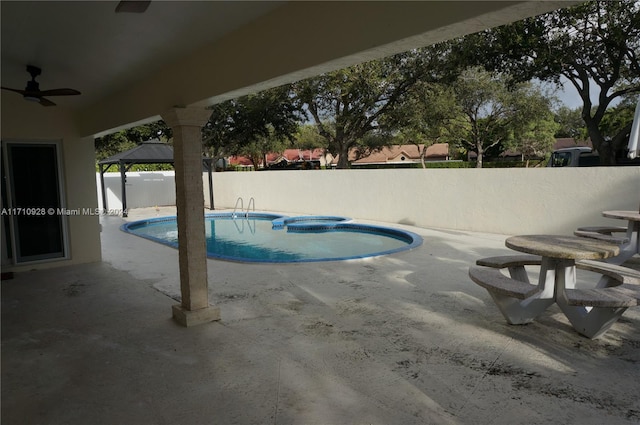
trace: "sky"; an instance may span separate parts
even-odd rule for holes
[[[554,84],[550,84],[546,87],[558,98],[558,100],[571,109],[575,109],[583,106],[583,102],[573,84],[563,77],[561,77],[562,87],[558,88]],[[600,91],[600,87],[593,81],[590,82],[590,97],[593,106],[598,105],[598,100]],[[622,98],[616,98],[609,104],[608,108],[618,105]]]
[[[555,95],[560,102],[571,109],[575,109],[579,107],[582,107],[583,103],[576,89],[568,80],[561,76],[562,87],[557,87],[553,84],[541,84],[545,90],[549,90],[551,94]],[[590,86],[590,95],[593,105],[596,105],[599,94],[599,87],[594,82]],[[613,102],[614,104],[618,102]]]

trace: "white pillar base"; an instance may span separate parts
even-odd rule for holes
[[[176,322],[186,327],[195,326],[201,324],[220,320],[220,308],[211,306],[195,310],[187,310],[180,304],[172,305],[173,318]]]

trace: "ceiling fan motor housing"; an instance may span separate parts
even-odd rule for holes
[[[41,69],[35,66],[31,65],[27,65],[27,72],[31,75],[32,79],[28,81],[25,90],[27,92],[39,92],[39,83],[34,79],[41,74]],[[28,94],[24,94],[24,98],[28,100],[33,100],[38,98],[34,95],[30,93]]]
[[[39,91],[39,83],[34,80],[32,80],[27,82],[27,87],[26,85],[25,91],[30,92],[35,92]]]
[[[32,76],[32,80],[33,79],[41,74],[41,70],[39,67],[31,65],[27,65],[27,72]]]

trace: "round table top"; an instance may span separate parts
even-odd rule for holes
[[[613,244],[593,239],[572,236],[550,235],[525,235],[510,237],[504,242],[507,247],[518,251],[541,256],[560,259],[603,259],[613,257],[619,254],[620,250],[618,246]]]
[[[621,219],[625,219],[631,221],[640,221],[640,212],[636,211],[622,211],[619,210],[615,211],[605,211],[601,214],[605,217],[610,218]]]

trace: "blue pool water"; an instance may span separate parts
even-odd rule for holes
[[[292,217],[259,213],[252,213],[235,216],[229,213],[217,213],[205,215],[205,226],[208,257],[213,258],[246,262],[273,262],[277,263],[294,262],[330,261],[369,257],[389,254],[417,247],[423,242],[419,235],[406,231],[384,227],[352,223],[347,218],[316,216]],[[178,248],[178,230],[175,216],[131,222],[122,226],[123,231]]]

